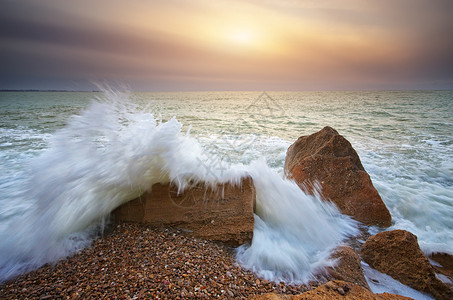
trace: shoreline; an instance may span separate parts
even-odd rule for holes
[[[158,228],[140,224],[123,223],[115,227],[103,237],[95,240],[91,246],[53,264],[46,264],[40,268],[0,284],[0,298],[5,299],[27,298],[27,297],[44,299],[53,298],[92,298],[105,297],[122,299],[165,298],[177,299],[182,298],[246,298],[267,293],[290,294],[296,295],[315,288],[328,281],[322,278],[307,285],[291,285],[266,281],[259,278],[250,271],[245,270],[235,262],[234,249],[221,244],[188,236],[176,228]]]

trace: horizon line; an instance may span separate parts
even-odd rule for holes
[[[122,92],[145,93],[191,93],[214,92],[280,92],[372,92],[395,91],[453,91],[453,88],[431,88],[409,89],[402,89],[353,89],[343,90],[339,89],[337,90],[332,89],[316,90],[172,90],[174,91],[168,90],[127,90],[117,89],[117,91]],[[89,92],[95,93],[104,92],[101,90],[80,90],[58,89],[0,89],[0,92]]]

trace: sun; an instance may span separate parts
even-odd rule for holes
[[[228,35],[228,39],[233,43],[239,45],[253,45],[257,40],[256,34],[252,31],[248,29],[234,29],[233,31],[232,29]]]
[[[245,54],[268,46],[267,39],[267,34],[264,34],[262,28],[261,28],[255,24],[240,24],[240,22],[223,22],[219,22],[211,26],[205,27],[200,30],[199,37],[203,38],[204,42],[208,44],[222,52]]]
[[[232,40],[238,43],[243,44],[250,43],[253,41],[253,37],[251,33],[249,31],[241,30],[243,31],[238,31],[232,32],[231,37]]]

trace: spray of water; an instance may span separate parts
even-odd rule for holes
[[[322,201],[319,195],[315,196],[306,195],[293,181],[284,179],[274,171],[267,167],[262,161],[254,162],[250,167],[256,190],[256,209],[254,233],[252,244],[240,246],[237,251],[237,259],[242,265],[268,280],[295,283],[305,283],[315,278],[313,276],[325,267],[334,263],[329,258],[331,251],[346,237],[357,232],[356,225],[350,218],[340,214],[338,210],[332,203]]]
[[[257,193],[257,206],[254,236],[252,244],[238,249],[237,260],[246,267],[271,280],[284,280],[290,282],[306,282],[321,267],[331,263],[328,259],[329,252],[347,236],[356,233],[355,224],[349,218],[342,216],[332,204],[322,202],[319,197],[307,196],[292,182],[284,179],[269,168],[262,159],[249,165],[235,164],[220,173],[216,169],[206,173],[205,165],[200,159],[204,157],[202,146],[191,135],[181,133],[181,124],[174,118],[164,122],[159,120],[147,109],[142,109],[129,100],[128,95],[107,90],[102,98],[96,99],[81,115],[71,118],[66,127],[56,132],[50,140],[47,150],[31,163],[29,177],[24,186],[22,195],[13,201],[31,203],[24,213],[9,220],[9,224],[0,230],[0,281],[35,268],[68,255],[88,245],[111,211],[120,205],[140,195],[156,183],[174,182],[183,191],[192,181],[203,181],[213,185],[226,182],[238,184],[244,176],[252,176]]]

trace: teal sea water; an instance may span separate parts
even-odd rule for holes
[[[258,236],[251,247],[239,251],[238,261],[264,277],[297,282],[305,281],[322,266],[329,263],[322,249],[331,249],[347,237],[356,233],[356,224],[316,198],[304,195],[282,177],[286,148],[300,136],[313,133],[327,126],[333,127],[352,143],[392,215],[394,224],[390,229],[405,229],[415,233],[424,252],[453,252],[453,91],[301,92],[201,92],[179,93],[107,93],[54,92],[0,92],[0,279],[6,279],[87,246],[112,209],[139,194],[153,182],[172,181],[184,188],[184,183],[193,178],[210,181],[236,181],[247,174],[254,178],[262,214],[257,217]],[[306,250],[303,257],[295,254],[291,263],[274,257],[275,247],[287,247],[285,256],[291,256],[293,244]],[[272,244],[272,236],[280,236],[282,225],[289,232],[284,241]],[[284,205],[273,205],[282,198],[287,199]],[[307,239],[307,231],[320,238]],[[299,271],[291,270],[294,261]]]

